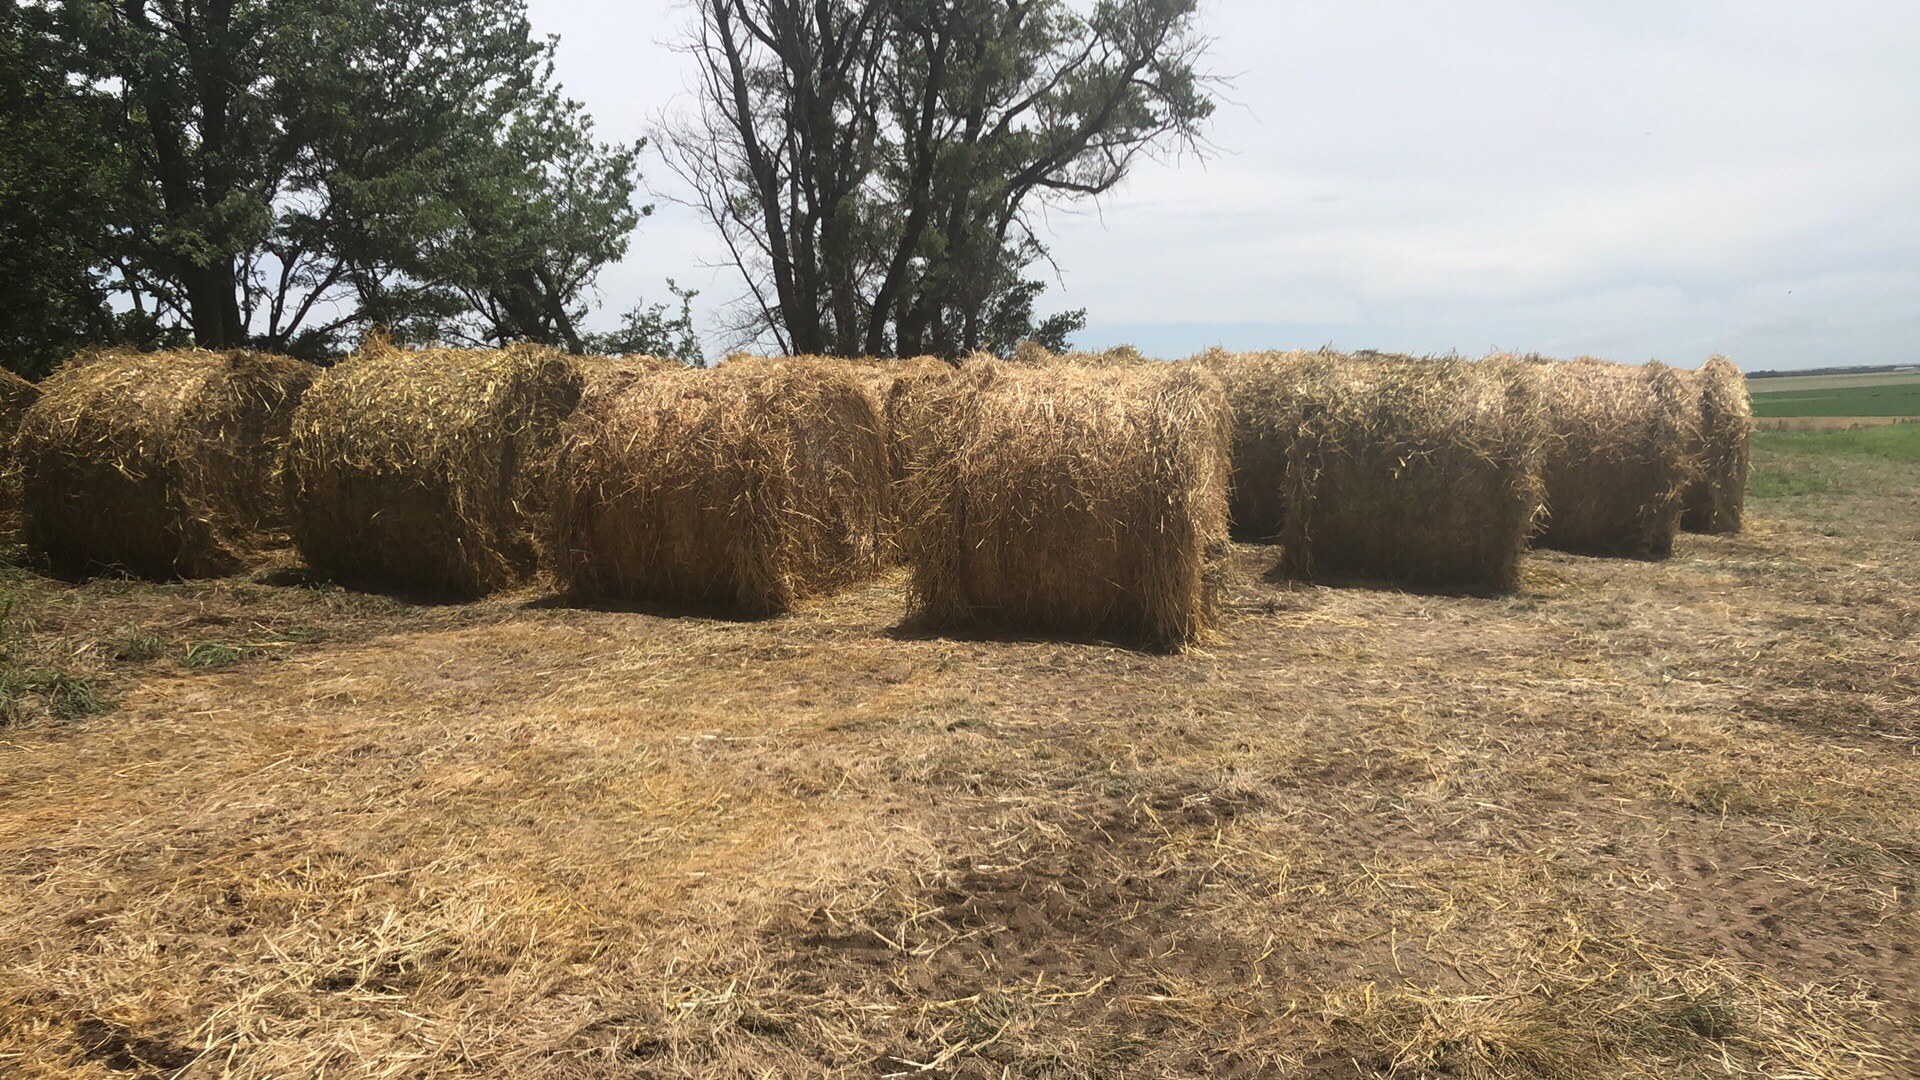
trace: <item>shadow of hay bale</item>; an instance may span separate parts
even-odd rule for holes
[[[192,351],[148,354],[108,351],[79,356],[40,384],[41,396],[24,413],[14,446],[22,487],[24,538],[35,557],[57,572],[80,575],[117,568],[147,578],[220,577],[243,568],[283,543],[284,513],[277,462],[295,407],[319,372],[309,364],[263,353]]]

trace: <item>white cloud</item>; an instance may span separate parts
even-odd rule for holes
[[[1090,343],[1127,336],[1176,352],[1210,343],[1319,345],[1335,332],[1340,344],[1437,351],[1501,346],[1695,362],[1722,348],[1754,367],[1911,360],[1920,328],[1914,267],[1920,267],[1920,67],[1910,57],[1920,33],[1920,6],[1904,0],[1810,4],[1765,0],[1599,3],[1202,0],[1215,38],[1214,69],[1234,77],[1211,133],[1219,155],[1146,166],[1104,206],[1047,216],[1064,282],[1046,301],[1090,310]],[[691,17],[680,4],[534,0],[535,25],[562,36],[561,76],[614,137],[635,138],[688,82],[683,58],[666,47]],[[738,291],[729,274],[699,268],[718,257],[712,236],[687,210],[666,205],[638,236],[632,256],[602,281],[612,310],[676,277],[718,302]],[[670,193],[675,181],[654,158],[648,180]]]

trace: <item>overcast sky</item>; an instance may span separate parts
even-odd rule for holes
[[[1200,0],[1214,44],[1209,67],[1233,81],[1211,126],[1212,156],[1148,164],[1098,207],[1050,215],[1051,244],[1064,276],[1043,297],[1042,309],[1087,308],[1082,348],[1131,343],[1156,356],[1184,356],[1218,343],[1233,348],[1342,347],[1418,352],[1521,350],[1694,364],[1723,351],[1749,369],[1917,362],[1920,342],[1920,0],[1631,0],[1471,2]],[[670,47],[692,18],[682,0],[531,0],[536,28],[560,36],[560,77],[611,138],[634,139],[687,96],[687,61]],[[713,352],[711,311],[741,291],[700,220],[663,200],[623,264],[602,276],[603,323],[641,294],[666,300],[664,278],[703,290],[697,306]],[[657,156],[647,158],[646,183],[670,196],[677,182]]]

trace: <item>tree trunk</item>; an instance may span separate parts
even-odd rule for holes
[[[229,259],[225,263],[207,267],[191,266],[183,268],[180,275],[186,292],[195,343],[199,347],[213,349],[234,348],[246,345],[247,335],[240,314],[234,279],[233,261]]]

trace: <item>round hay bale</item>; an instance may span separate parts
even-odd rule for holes
[[[311,365],[283,357],[255,353],[194,351],[148,354],[111,351],[86,355],[64,366],[40,384],[41,396],[23,415],[15,447],[21,477],[25,543],[56,570],[72,574],[114,568],[153,578],[220,576],[237,572],[283,541],[284,519],[277,463],[293,411],[318,372]]]
[[[1277,542],[1284,523],[1286,469],[1297,429],[1303,375],[1314,358],[1337,358],[1337,354],[1297,352],[1230,353],[1217,348],[1193,359],[1220,378],[1233,414],[1232,463],[1229,510],[1234,538],[1259,544]]]
[[[20,510],[22,497],[20,476],[14,464],[13,444],[24,413],[41,395],[37,385],[8,370],[0,369],[0,542],[12,542],[18,538],[21,521]]]
[[[1699,421],[1691,447],[1693,475],[1687,489],[1681,527],[1690,532],[1712,534],[1739,533],[1742,528],[1746,493],[1751,469],[1750,443],[1753,421],[1750,398],[1744,374],[1729,358],[1717,355],[1690,377],[1699,402]]]
[[[1573,362],[1536,364],[1548,413],[1549,437],[1541,471],[1546,488],[1547,517],[1537,542],[1540,546],[1582,553],[1644,558],[1666,558],[1680,525],[1686,490],[1693,473],[1688,454],[1698,431],[1698,399],[1678,372],[1656,361],[1641,368],[1582,358]]]
[[[1541,508],[1539,469],[1544,430],[1538,389],[1527,368],[1501,360],[1352,360],[1325,353],[1308,358],[1294,377],[1291,416],[1275,424],[1296,429],[1286,468],[1280,571],[1294,577],[1358,576],[1417,586],[1463,586],[1502,591],[1517,587],[1521,561]]]
[[[295,416],[287,453],[288,494],[294,539],[310,567],[339,580],[411,592],[470,598],[524,583],[537,568],[551,466],[559,428],[579,400],[586,377],[579,359],[546,347],[518,345],[502,350],[402,349],[376,338],[317,382]],[[641,362],[605,361],[592,364],[598,381],[622,383],[649,367]]]
[[[952,381],[922,402],[925,435],[906,471],[910,519],[905,538],[915,615],[932,626],[980,625],[1110,635],[1158,648],[1177,648],[1207,637],[1216,622],[1220,579],[1227,551],[1226,502],[1228,409],[1217,379],[1195,365],[1033,366],[972,359]]]
[[[552,549],[558,581],[581,595],[713,605],[751,616],[786,612],[805,599],[869,575],[878,570],[878,533],[887,484],[887,453],[873,401],[846,365],[740,358],[709,371],[671,373],[591,388],[565,428],[556,471]]]
[[[849,374],[873,403],[888,450],[889,482],[881,514],[880,539],[882,564],[895,565],[900,561],[901,491],[905,466],[921,423],[916,418],[915,403],[923,397],[926,389],[954,376],[956,365],[932,355],[907,358],[848,358],[810,355],[788,358],[794,362],[835,367]],[[727,363],[747,361],[764,362],[768,359],[735,353]]]
[[[1011,362],[1025,366],[1072,365],[1081,366],[1132,366],[1158,364],[1164,362],[1144,355],[1135,347],[1125,344],[1114,346],[1100,352],[1073,350],[1063,353],[1054,353],[1036,342],[1028,340],[1018,344],[1011,358]],[[980,359],[991,358],[990,354],[979,354]]]
[[[0,446],[10,443],[13,435],[17,430],[22,414],[42,395],[38,385],[8,370],[0,368]]]

